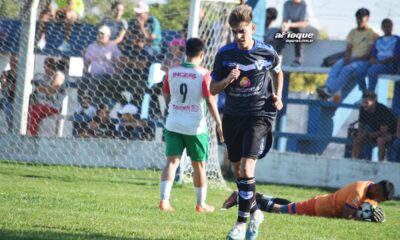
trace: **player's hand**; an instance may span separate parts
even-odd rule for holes
[[[279,96],[274,93],[272,93],[272,97],[274,102],[273,105],[274,106],[276,110],[280,111],[283,107],[283,103],[280,96]]]
[[[231,81],[228,83],[231,83],[237,79],[239,78],[240,74],[239,66],[237,64],[234,69],[232,69],[228,77],[228,79]]]
[[[222,124],[220,123],[216,125],[217,134],[218,134],[220,142],[222,143],[226,142],[224,140],[222,128]]]

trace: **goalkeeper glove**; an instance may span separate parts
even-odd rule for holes
[[[383,209],[379,207],[374,207],[372,210],[371,220],[372,222],[383,223],[385,220],[385,215]]]

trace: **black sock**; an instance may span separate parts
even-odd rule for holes
[[[251,209],[255,211],[257,209],[257,205],[255,199],[255,178],[240,178],[239,180],[238,178],[239,199],[239,203],[238,216],[237,221],[242,223],[246,223],[247,219],[250,215],[250,211]],[[254,210],[254,206],[256,207]]]

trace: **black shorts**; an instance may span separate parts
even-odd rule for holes
[[[240,158],[251,158],[258,159],[264,157],[270,149],[272,145],[272,134],[271,132],[273,119],[268,117],[252,116],[238,116],[224,115],[222,120],[223,132],[227,147],[229,160],[236,163],[242,159]]]

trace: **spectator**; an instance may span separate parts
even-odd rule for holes
[[[32,136],[37,136],[39,132],[39,127],[40,123],[43,119],[55,114],[59,114],[62,104],[62,100],[64,96],[65,92],[63,87],[65,79],[64,74],[58,70],[58,61],[53,58],[46,58],[44,64],[44,74],[37,74],[32,81],[35,86],[35,90],[31,96],[31,100],[29,108],[28,119],[28,133]]]
[[[310,26],[308,16],[309,18],[308,8],[307,3],[303,0],[289,0],[284,3],[283,12],[283,17],[281,29],[282,32],[287,32],[289,31],[295,33],[313,33],[316,39],[319,31],[314,27]],[[292,66],[300,66],[302,61],[302,47],[303,47],[301,43],[295,43],[294,47],[295,49],[295,59],[292,64]],[[277,51],[280,56],[283,48],[286,45],[283,39],[278,46],[277,44]]]
[[[13,127],[13,110],[15,98],[16,84],[16,79],[18,59],[16,54],[11,54],[9,63],[10,69],[2,72],[0,81],[0,92],[2,96],[0,99],[0,108],[2,108],[4,112],[7,125],[8,131],[11,132]]]
[[[88,124],[86,131],[83,131],[81,136],[84,137],[90,137],[103,138],[114,137],[115,135],[115,126],[112,122],[109,116],[109,108],[108,106],[104,104],[100,104],[98,109],[96,112],[96,114]]]
[[[71,50],[69,42],[71,37],[72,29],[73,25],[81,18],[83,17],[84,11],[84,0],[46,0],[44,10],[40,13],[39,22],[39,30],[40,38],[36,46],[41,50],[45,49],[46,44],[45,35],[45,22],[47,22],[55,20],[62,23],[64,27],[65,35],[65,39],[62,43],[58,48],[61,51],[67,52]]]
[[[91,100],[91,98],[87,96],[83,96],[81,103],[78,106],[73,116],[73,136],[76,136],[75,137],[79,136],[82,131],[87,128],[87,125],[90,120],[96,115],[96,107],[92,105]]]
[[[147,3],[143,2],[139,2],[137,6],[134,9],[136,15],[134,19],[129,22],[129,27],[128,31],[131,36],[139,32],[144,36],[144,40],[146,45],[151,47],[152,54],[155,55],[161,52],[161,44],[162,40],[161,29],[159,21],[156,17],[150,15],[149,11],[149,7]]]
[[[104,99],[98,99],[109,95],[111,84],[112,86],[111,77],[117,71],[116,69],[121,53],[117,46],[114,43],[110,42],[110,37],[111,31],[109,27],[104,25],[99,28],[96,42],[89,45],[83,56],[84,64],[84,76],[78,87],[79,95],[84,95],[93,96],[96,104],[99,102],[104,102]],[[85,90],[89,92],[85,93]]]
[[[143,140],[144,138],[144,132],[143,123],[140,119],[139,115],[138,114],[138,108],[134,105],[132,103],[128,103],[122,107],[122,109],[118,111],[119,119],[119,124],[117,128],[118,132],[118,134],[122,139],[137,140]]]
[[[339,59],[333,66],[325,83],[325,85],[317,88],[317,92],[320,98],[325,99],[329,98],[346,84],[354,76],[359,84],[363,81],[370,65],[368,59],[373,43],[378,36],[373,29],[368,26],[368,22],[370,13],[368,9],[362,8],[356,12],[357,28],[351,30],[346,39],[347,45],[344,58]]]
[[[101,21],[101,25],[106,25],[110,28],[111,32],[110,41],[114,44],[120,44],[123,40],[127,31],[128,27],[128,24],[125,19],[121,18],[124,12],[124,4],[120,1],[115,1],[111,4],[112,16],[113,17],[106,17]]]
[[[380,37],[376,40],[374,44],[371,52],[370,61],[371,65],[367,72],[368,80],[368,91],[375,91],[376,86],[379,74],[392,74],[396,73],[399,66],[400,60],[400,37],[396,35],[392,35],[393,24],[392,20],[387,18],[382,21],[381,26],[385,36]],[[365,81],[361,81],[361,89],[366,91]]]
[[[400,116],[397,121],[396,135],[390,148],[390,152],[388,154],[388,161],[396,162],[400,162]],[[390,158],[389,156],[390,154]]]
[[[276,27],[272,27],[273,22],[277,19],[278,13],[277,9],[273,7],[271,7],[266,9],[266,18],[265,29],[264,42],[273,45],[275,49],[276,47],[276,43],[275,34],[280,31],[280,29]]]
[[[389,108],[377,102],[376,98],[376,94],[372,92],[365,91],[363,95],[362,102],[362,107],[360,108],[359,119],[359,127],[356,135],[353,141],[352,154],[352,158],[356,159],[360,159],[360,153],[363,145],[370,143],[376,143],[378,146],[378,153],[379,161],[383,161],[385,158],[386,145],[392,141],[395,136],[396,132],[396,118]]]

